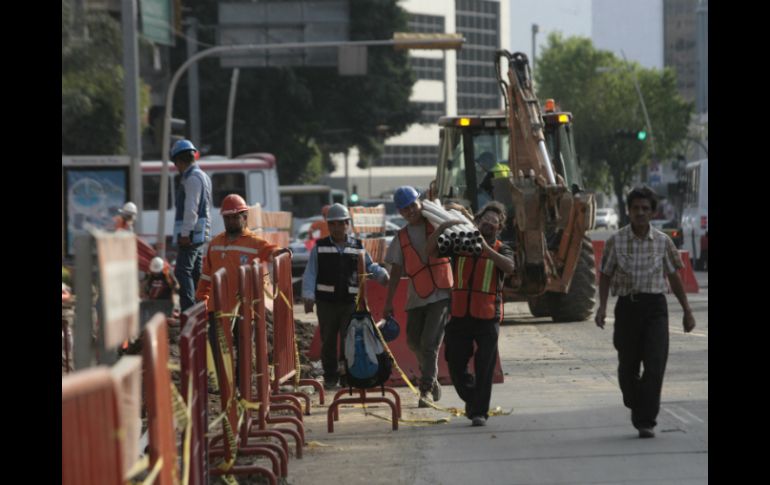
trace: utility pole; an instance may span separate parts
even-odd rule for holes
[[[532,60],[531,58],[532,64],[532,74],[534,78],[535,65],[536,51],[536,36],[539,31],[539,27],[538,24],[532,24]]]
[[[653,160],[657,162],[657,157],[654,140],[654,136],[647,110],[646,106],[638,81],[635,70],[633,68],[627,60],[626,56],[623,50],[621,48],[621,53],[623,57],[625,65],[626,65],[632,76],[633,83],[641,104],[646,125],[650,139],[652,155]]]
[[[232,131],[235,99],[236,95],[240,69],[234,67],[231,79],[231,84],[228,103],[226,126],[226,155],[228,159],[232,159]]]
[[[199,81],[197,63],[190,66],[188,77],[189,127],[190,125],[190,139],[195,146],[200,148],[201,144],[200,131]],[[186,41],[187,51],[187,57],[190,58],[197,52],[197,38],[198,20],[194,18],[187,18],[187,25]]]
[[[123,35],[124,100],[124,121],[127,152],[131,160],[130,165],[130,184],[131,190],[129,199],[137,205],[137,214],[136,227],[141,227],[142,208],[142,190],[141,163],[142,155],[139,106],[139,72],[137,30],[137,17],[136,0],[122,0],[122,5],[121,19]]]

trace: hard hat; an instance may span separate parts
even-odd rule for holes
[[[137,214],[137,209],[136,205],[132,202],[126,202],[123,207],[119,210],[120,213],[124,215],[136,216]]]
[[[395,204],[398,209],[402,209],[408,206],[418,199],[419,194],[413,187],[409,186],[401,186],[396,189],[394,193],[394,200]]]
[[[187,151],[191,151],[196,152],[198,151],[191,141],[185,139],[176,141],[171,149],[170,153],[170,157],[172,160],[179,154]]]
[[[152,273],[159,273],[163,270],[165,263],[164,265],[164,260],[160,257],[155,256],[150,262],[149,268]]]
[[[348,209],[343,205],[339,203],[335,203],[328,209],[326,220],[329,221],[336,221],[347,220],[351,218]]]
[[[378,326],[386,342],[390,342],[394,340],[399,336],[400,332],[400,326],[398,322],[390,315],[385,321],[378,324]]]
[[[244,212],[249,210],[248,206],[245,201],[240,195],[236,194],[229,194],[223,199],[220,212],[222,216],[229,215]]]

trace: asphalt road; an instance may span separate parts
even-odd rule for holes
[[[663,390],[663,400],[655,439],[639,439],[622,401],[616,378],[617,355],[612,345],[612,311],[604,330],[598,329],[592,321],[556,324],[545,318],[533,318],[522,303],[506,303],[506,317],[498,343],[506,382],[493,386],[492,405],[514,410],[509,416],[491,416],[486,427],[471,427],[465,417],[451,417],[448,423],[430,425],[402,421],[398,431],[391,431],[389,422],[364,414],[363,408],[343,408],[333,434],[327,433],[326,406],[314,406],[312,415],[305,417],[308,445],[303,459],[290,461],[288,484],[330,484],[349,483],[382,484],[703,484],[708,483],[708,272],[698,272],[700,293],[688,295],[698,325],[692,333],[684,334],[681,327],[682,312],[673,294],[668,297],[670,318],[670,350]],[[403,419],[435,419],[449,416],[433,409],[417,409],[417,398],[406,388],[397,388],[403,400]],[[441,405],[462,407],[462,403],[451,386],[444,386]],[[369,411],[380,416],[388,416],[387,407],[370,407]],[[612,297],[608,308],[615,307]]]

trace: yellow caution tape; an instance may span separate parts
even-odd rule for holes
[[[143,455],[131,468],[127,473],[125,477],[125,481],[129,481],[134,477],[148,468],[149,464],[149,455]]]
[[[310,441],[306,443],[306,446],[310,448],[319,447],[331,447],[332,445],[321,443],[323,442],[315,441]]]
[[[170,361],[167,363],[167,367],[170,371],[174,371],[181,372],[181,367],[179,362],[177,361]]]
[[[142,482],[142,485],[150,485],[154,483],[161,470],[163,466],[163,457],[159,457],[153,468],[147,476]]]

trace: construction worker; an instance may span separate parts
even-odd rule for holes
[[[170,157],[178,172],[181,180],[178,186],[175,200],[176,208],[173,237],[178,246],[178,250],[175,268],[175,275],[180,285],[180,306],[182,312],[194,304],[195,289],[201,273],[203,246],[210,238],[211,225],[212,187],[210,177],[203,172],[195,162],[196,147],[188,140],[179,140],[171,148]]]
[[[179,291],[179,284],[174,276],[169,270],[169,265],[160,257],[155,256],[150,262],[149,272],[145,278],[142,287],[145,298],[151,300],[172,300],[174,294]]]
[[[631,190],[627,197],[630,222],[607,240],[602,256],[599,286],[599,305],[595,317],[595,324],[603,329],[605,324],[607,300],[610,289],[618,297],[614,312],[615,316],[613,342],[618,354],[618,380],[625,406],[631,409],[631,420],[640,438],[653,438],[660,405],[662,386],[668,356],[669,340],[668,307],[665,295],[668,291],[666,280],[683,309],[683,328],[685,333],[692,331],[696,323],[677,270],[684,266],[673,241],[664,233],[651,226],[650,219],[657,207],[657,195],[648,186]],[[643,373],[639,374],[643,363]]]
[[[359,288],[359,258],[362,253],[365,258],[365,271],[380,284],[387,285],[389,278],[387,270],[374,262],[364,248],[362,241],[349,235],[351,217],[347,208],[343,204],[335,203],[328,209],[326,220],[330,236],[318,240],[310,255],[303,277],[302,294],[306,314],[310,313],[316,304],[322,344],[321,354],[324,373],[324,386],[327,390],[336,388],[340,377],[339,367],[343,357],[337,346],[337,338],[339,334],[342,348],[345,341],[347,328],[352,314],[355,309]]]
[[[232,313],[236,307],[239,284],[239,267],[250,263],[256,258],[265,261],[271,261],[274,256],[286,250],[281,249],[261,238],[247,228],[248,207],[244,199],[236,194],[229,194],[223,199],[220,212],[224,219],[225,231],[215,236],[211,241],[208,247],[195,297],[196,301],[205,301],[210,316],[209,335],[212,348],[216,353],[219,347],[216,342],[216,327],[219,323],[213,316],[213,306],[210,302],[212,286],[212,275],[221,268],[225,268],[227,281],[223,295],[224,313]],[[234,335],[236,349],[238,336],[236,325]],[[238,371],[236,365],[236,383],[238,376]]]
[[[495,157],[491,152],[486,151],[481,154],[477,160],[477,164],[482,168],[485,173],[479,186],[478,199],[478,207],[482,206],[493,199],[493,180],[503,178],[508,178],[511,172],[507,162],[496,162]]]
[[[504,206],[497,201],[487,203],[476,215],[474,221],[482,236],[482,251],[480,255],[453,255],[454,283],[452,293],[451,318],[446,328],[445,339],[445,355],[453,384],[459,396],[465,403],[465,414],[474,426],[484,426],[488,417],[494,371],[497,358],[497,346],[503,303],[502,292],[505,274],[511,274],[514,269],[513,250],[497,238],[505,223],[506,213]],[[429,255],[440,256],[437,243],[438,237],[445,229],[464,221],[455,220],[442,223],[430,236],[427,243]],[[469,373],[468,364],[473,356],[475,374]]]
[[[430,401],[438,401],[441,396],[441,387],[438,381],[438,355],[449,313],[449,302],[453,280],[449,258],[430,258],[426,250],[426,241],[435,228],[421,214],[422,206],[418,193],[412,186],[401,186],[394,193],[394,202],[401,216],[407,220],[408,224],[399,230],[389,246],[384,261],[391,264],[391,277],[383,313],[385,319],[393,314],[393,299],[402,274],[406,273],[409,278],[406,307],[407,317],[407,342],[410,349],[415,355],[419,364],[421,376],[419,384],[420,396],[418,407],[430,407]]]
[[[125,203],[121,209],[119,209],[118,214],[113,218],[114,228],[115,231],[125,230],[126,231],[134,232],[134,225],[137,214],[137,206],[131,201]]]
[[[220,212],[224,220],[225,231],[215,236],[210,242],[195,296],[196,301],[207,301],[207,307],[211,312],[211,306],[208,302],[211,295],[211,286],[212,276],[218,269],[223,267],[227,269],[228,287],[229,293],[224,295],[225,312],[230,312],[237,304],[238,272],[239,266],[249,264],[257,257],[264,261],[271,260],[274,254],[280,251],[276,245],[272,244],[261,238],[247,228],[248,207],[245,201],[239,194],[229,194],[223,199]]]

